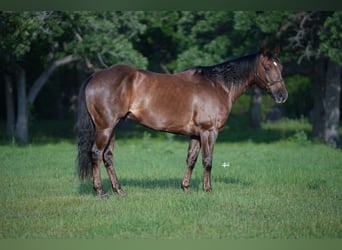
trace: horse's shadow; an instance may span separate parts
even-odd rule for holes
[[[153,189],[157,188],[162,189],[166,189],[181,190],[181,179],[177,178],[150,179],[146,178],[146,179],[125,178],[121,178],[120,183],[125,191],[125,187],[129,187],[147,189]],[[79,190],[78,191],[80,195],[87,195],[92,194],[96,195],[92,186],[92,182],[90,181],[82,181],[79,186]],[[109,179],[105,179],[101,182],[103,182],[103,188],[107,191],[111,191],[111,184]],[[195,178],[191,181],[192,186],[192,190],[197,190],[200,183],[202,181]]]
[[[119,180],[123,188],[127,187],[131,187],[147,189],[153,189],[157,188],[162,189],[166,189],[181,190],[181,178],[171,178],[153,179],[149,179],[123,178]],[[238,185],[242,187],[247,187],[252,185],[252,182],[240,178],[228,177],[224,177],[221,176],[213,178],[214,182],[234,185]],[[80,195],[87,195],[91,194],[96,195],[94,191],[92,186],[92,182],[90,181],[84,181],[80,183],[78,191]],[[201,184],[202,186],[202,180],[199,178],[193,178],[191,181],[191,190],[196,192],[202,189]],[[111,184],[109,179],[103,179],[103,186],[106,191],[111,191]]]

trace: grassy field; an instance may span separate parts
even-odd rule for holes
[[[160,136],[149,131],[142,132],[140,138],[122,134],[117,142],[115,162],[118,176],[127,195],[122,198],[111,193],[109,199],[100,200],[93,192],[91,182],[80,183],[75,173],[76,148],[72,141],[55,141],[48,143],[33,143],[26,147],[9,144],[0,146],[0,238],[41,238],[48,239],[55,238],[162,239],[295,239],[321,239],[342,238],[342,151],[308,140],[306,131],[308,125],[288,122],[284,124],[264,126],[263,130],[257,133],[250,130],[239,134],[229,133],[229,127],[223,133],[215,147],[212,177],[213,193],[204,193],[201,188],[202,182],[202,168],[199,161],[193,173],[191,194],[185,194],[180,188],[181,179],[185,170],[185,162],[187,142],[181,138],[166,134]],[[109,191],[109,182],[103,166],[102,171],[105,188]],[[223,163],[229,163],[228,167],[223,167]]]

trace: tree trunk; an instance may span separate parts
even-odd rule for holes
[[[18,97],[17,116],[16,131],[15,131],[17,139],[18,139],[20,143],[25,144],[29,143],[28,142],[28,121],[27,108],[26,87],[26,73],[24,69],[23,68],[19,68],[18,77],[18,84],[17,91]]]
[[[314,85],[314,103],[312,116],[313,130],[313,136],[318,138],[323,139],[324,123],[324,109],[323,102],[325,94],[326,67],[326,59],[322,57],[319,57],[315,62],[314,73],[314,77],[313,81]]]
[[[341,67],[335,62],[328,59],[321,58],[316,61],[315,69],[314,90],[313,128],[313,135],[321,139],[326,143],[336,145],[339,141],[339,129],[340,107],[341,81]]]
[[[14,136],[15,122],[15,114],[14,105],[13,90],[13,86],[11,77],[7,74],[5,73],[4,77],[5,79],[5,84],[6,104],[6,124],[7,136],[8,138],[12,138]]]
[[[262,117],[261,106],[262,96],[261,91],[258,87],[254,86],[253,87],[253,93],[251,107],[251,121],[252,127],[256,129],[260,129],[261,127]]]
[[[42,73],[37,79],[32,86],[28,94],[28,103],[33,104],[38,94],[56,68],[63,65],[67,64],[79,59],[79,58],[73,56],[73,55],[69,55],[61,59],[59,59],[50,64],[48,68],[44,71]]]
[[[340,108],[340,103],[341,81],[341,66],[337,63],[331,60],[329,60],[327,64],[326,80],[325,97],[323,102],[324,110],[324,129],[323,136],[325,143],[330,144],[336,145],[339,141],[339,130]]]
[[[79,59],[75,57],[70,55],[55,61],[44,71],[42,73],[33,84],[29,91],[26,97],[26,73],[24,69],[20,68],[18,75],[18,107],[16,129],[15,133],[20,143],[24,144],[28,144],[28,124],[29,112],[28,105],[33,105],[34,102],[38,94],[51,75],[57,67],[67,64]]]

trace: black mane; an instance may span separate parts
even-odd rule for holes
[[[224,62],[216,65],[210,66],[199,66],[192,68],[196,70],[195,74],[199,74],[211,81],[216,82],[218,81],[223,83],[229,88],[235,85],[239,85],[247,80],[251,73],[254,73],[256,66],[257,60],[259,53],[255,53],[235,59]]]

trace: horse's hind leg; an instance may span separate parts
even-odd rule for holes
[[[122,189],[115,172],[113,162],[113,154],[115,139],[115,134],[113,134],[108,145],[105,150],[103,156],[103,160],[108,174],[111,182],[112,190],[117,193],[121,196],[125,195],[125,194]]]
[[[110,140],[112,133],[112,129],[102,129],[104,130],[97,129],[96,132],[95,138],[95,142],[92,148],[93,179],[93,187],[100,197],[105,197],[107,196],[103,188],[101,179],[100,166],[101,163],[103,158],[103,153]]]

